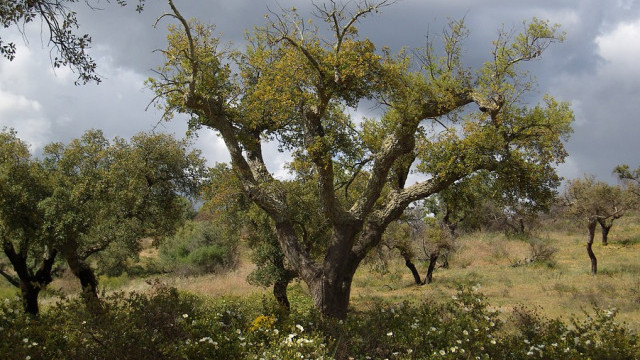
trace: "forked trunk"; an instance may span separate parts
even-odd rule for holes
[[[23,306],[25,313],[35,317],[39,314],[38,295],[42,289],[52,282],[52,271],[55,260],[57,254],[57,250],[50,250],[45,258],[43,259],[39,269],[34,274],[29,269],[27,265],[27,258],[26,253],[20,253],[16,252],[12,244],[8,242],[3,242],[3,251],[11,263],[18,277],[13,277],[3,273],[9,282],[13,285],[20,288],[21,292]]]
[[[589,235],[587,245],[587,251],[590,259],[591,265],[591,274],[596,276],[597,272],[597,259],[592,249],[595,234],[595,230],[597,223],[595,220],[590,220],[588,225]]]

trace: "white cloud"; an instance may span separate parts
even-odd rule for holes
[[[627,74],[631,71],[635,76],[640,75],[640,64],[637,59],[640,58],[640,18],[632,22],[621,23],[612,31],[597,37],[595,41],[598,46],[598,54],[607,61],[607,67]]]
[[[37,101],[29,99],[25,96],[16,94],[0,89],[0,128],[6,127],[15,129],[18,133],[18,136],[26,141],[31,147],[31,151],[36,151],[42,148],[46,144],[50,129],[50,123],[42,113],[42,105]]]

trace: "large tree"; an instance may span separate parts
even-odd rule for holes
[[[455,182],[484,169],[521,182],[534,181],[540,175],[555,176],[554,166],[566,157],[562,141],[568,135],[573,116],[568,105],[545,95],[542,104],[527,108],[522,97],[532,86],[528,76],[517,68],[521,63],[540,57],[549,44],[563,39],[557,27],[536,19],[524,25],[520,35],[503,29],[493,44],[490,60],[474,72],[462,64],[462,43],[468,33],[461,22],[453,22],[443,36],[444,51],[439,57],[431,45],[417,52],[417,61],[403,53],[392,55],[359,35],[356,24],[391,1],[365,1],[343,5],[333,2],[316,6],[315,16],[333,32],[328,36],[293,10],[270,15],[266,25],[249,36],[245,50],[221,49],[211,27],[184,18],[170,0],[171,16],[180,23],[170,27],[165,64],[158,69],[158,76],[149,82],[168,118],[175,113],[189,113],[192,127],[206,126],[217,131],[225,142],[234,169],[248,197],[271,216],[283,254],[309,288],[315,306],[326,316],[342,318],[346,316],[354,273],[370,249],[379,243],[386,228],[413,202],[436,194]],[[314,185],[315,198],[331,237],[321,251],[303,246],[295,221],[296,197],[284,182],[275,178],[265,164],[262,145],[269,140],[292,153],[294,181]],[[377,102],[381,112],[379,118],[360,120],[349,116],[362,100]],[[406,184],[411,169],[426,175],[421,182]]]
[[[10,283],[20,289],[25,312],[32,315],[37,315],[39,311],[37,298],[40,292],[53,280],[52,273],[57,251],[49,245],[50,236],[43,228],[43,213],[38,204],[50,195],[52,190],[47,177],[39,163],[31,158],[27,145],[17,137],[14,131],[3,129],[0,133],[0,240],[4,257],[0,256],[0,274]]]
[[[75,84],[93,81],[98,83],[102,80],[96,72],[96,63],[88,52],[92,39],[89,34],[77,34],[79,26],[76,13],[72,7],[81,1],[74,0],[2,0],[0,4],[0,22],[5,29],[10,28],[21,30],[29,23],[40,20],[42,27],[42,33],[52,52],[52,64],[53,68],[68,67],[79,75]],[[17,48],[14,42],[5,42],[0,36],[0,54],[11,62],[15,57]],[[142,11],[145,0],[137,0],[136,11]],[[86,0],[86,5],[90,7],[97,5],[100,1]],[[128,1],[122,0],[113,1],[121,6],[126,6]]]
[[[55,143],[46,146],[44,164],[52,179],[54,190],[51,196],[42,202],[45,212],[46,227],[54,236],[54,247],[59,250],[72,272],[80,281],[84,294],[90,303],[97,298],[97,280],[87,258],[117,244],[126,248],[133,257],[140,251],[140,239],[148,236],[159,237],[171,233],[184,219],[184,203],[180,197],[197,195],[199,184],[205,168],[198,151],[188,151],[188,143],[164,134],[138,134],[129,141],[123,139],[107,140],[100,131],[92,130],[68,144]]]

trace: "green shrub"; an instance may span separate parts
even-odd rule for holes
[[[462,287],[450,301],[444,303],[390,304],[381,302],[365,311],[351,313],[346,321],[323,320],[306,299],[298,299],[297,291],[292,297],[293,309],[287,315],[272,301],[254,298],[233,300],[221,299],[206,302],[202,299],[156,283],[148,293],[113,294],[103,298],[103,311],[99,314],[89,314],[80,299],[64,300],[44,310],[39,318],[33,319],[23,313],[19,298],[0,301],[0,354],[7,359],[318,359],[590,359],[640,359],[640,347],[637,335],[615,322],[616,310],[595,309],[593,313],[566,323],[556,319],[546,319],[535,310],[519,308],[508,318],[491,308],[483,295],[468,287]]]
[[[237,255],[237,240],[228,236],[223,229],[208,222],[197,222],[189,221],[175,235],[164,240],[161,244],[159,250],[160,257],[170,270],[183,274],[208,273],[229,268],[235,266]]]

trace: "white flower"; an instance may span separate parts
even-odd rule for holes
[[[467,330],[464,330],[463,333],[465,336],[468,336],[469,334]]]
[[[452,353],[455,353],[457,349],[457,347],[451,347],[450,350]]]
[[[441,350],[439,351],[440,355],[444,356],[446,353],[444,350]]]
[[[490,341],[492,342],[490,343],[495,345],[496,344],[496,340],[494,339],[493,339]]]
[[[186,319],[187,317],[188,319],[189,315],[185,313],[186,314],[182,314],[182,317]]]
[[[301,332],[305,331],[304,330],[303,326],[302,326],[298,324],[295,325],[296,329],[297,329]]]
[[[386,335],[390,337],[393,336],[393,332],[388,332]]]
[[[436,331],[436,328],[434,327],[430,327],[430,331]]]
[[[29,339],[27,338],[23,338],[23,342],[26,343],[30,342],[29,341]]]

